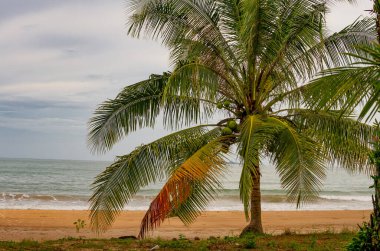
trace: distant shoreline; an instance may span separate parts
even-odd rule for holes
[[[0,160],[22,160],[41,161],[62,161],[81,162],[101,162],[109,164],[113,162],[113,160],[105,160],[87,159],[72,159],[48,158],[41,158],[23,157],[0,157]]]
[[[140,223],[145,211],[126,211],[122,212],[113,225],[111,229],[104,234],[98,236],[89,229],[88,211],[80,210],[8,210],[0,209],[0,240],[10,241],[8,240],[19,241],[26,239],[41,240],[49,240],[70,237],[97,238],[115,238],[127,235],[137,235]],[[336,211],[267,211],[263,212],[263,224],[265,232],[271,234],[280,234],[286,231],[291,231],[297,233],[310,233],[330,231],[333,232],[339,232],[343,230],[356,230],[358,224],[368,220],[371,210],[338,210]],[[152,236],[168,239],[174,238],[181,234],[191,238],[197,237],[204,238],[211,236],[229,236],[238,235],[242,229],[246,224],[244,213],[237,211],[209,211],[204,213],[192,224],[188,227],[185,226],[176,218],[166,220],[163,225],[155,230]],[[88,225],[77,234],[73,222],[82,218]]]

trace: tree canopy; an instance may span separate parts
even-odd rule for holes
[[[309,0],[143,0],[130,0],[129,34],[138,37],[144,34],[161,41],[171,52],[172,71],[157,75],[151,75],[148,79],[126,87],[116,97],[100,105],[89,123],[89,141],[93,150],[99,152],[107,151],[122,138],[143,127],[153,127],[161,113],[165,127],[178,131],[153,142],[139,147],[127,155],[118,157],[115,162],[96,178],[91,203],[91,214],[92,226],[99,231],[105,230],[123,208],[141,188],[159,180],[166,180],[165,184],[150,206],[141,224],[141,237],[170,216],[177,216],[188,225],[205,209],[209,201],[215,198],[222,187],[219,178],[225,174],[227,164],[226,157],[236,148],[236,154],[241,158],[242,168],[239,190],[247,218],[260,217],[260,201],[252,198],[260,198],[260,160],[265,157],[271,160],[289,197],[298,204],[317,197],[328,165],[338,164],[352,171],[364,169],[367,163],[368,145],[371,127],[352,120],[350,110],[339,111],[333,106],[323,109],[314,109],[320,98],[314,89],[309,87],[308,81],[320,71],[333,67],[343,67],[357,59],[351,55],[361,53],[357,44],[369,44],[374,38],[374,20],[370,18],[361,19],[339,32],[329,34],[326,30],[325,15],[331,1]],[[215,123],[209,123],[210,119],[217,110],[221,119]]]

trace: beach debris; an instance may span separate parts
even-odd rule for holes
[[[150,251],[155,250],[157,250],[161,247],[158,245],[155,246],[150,249]]]
[[[131,235],[127,235],[129,236],[121,236],[117,238],[120,239],[127,239],[136,240],[137,238],[138,237]]]
[[[194,239],[195,241],[199,241],[201,239],[197,236],[195,236]]]

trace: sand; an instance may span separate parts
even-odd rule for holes
[[[117,219],[111,229],[102,235],[98,236],[89,229],[88,211],[66,210],[0,210],[0,240],[13,240],[18,241],[26,239],[31,240],[45,240],[69,237],[96,238],[107,238],[118,237],[128,235],[138,235],[140,221],[145,212],[137,211],[133,211],[123,212]],[[308,233],[328,231],[340,232],[342,230],[352,230],[357,228],[357,224],[361,223],[369,218],[370,211],[356,210],[348,211],[277,211],[263,212],[263,225],[265,233],[276,234],[280,234],[287,230],[298,233]],[[177,237],[182,234],[189,238],[199,237],[204,238],[211,236],[215,236],[238,235],[246,224],[245,218],[242,212],[235,211],[205,212],[191,226],[185,226],[178,219],[174,218],[168,220],[150,235],[167,239]],[[73,222],[79,219],[83,219],[88,225],[77,234]]]

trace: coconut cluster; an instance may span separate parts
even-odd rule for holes
[[[230,135],[234,133],[235,131],[236,133],[238,129],[238,125],[235,120],[232,120],[228,121],[226,125],[227,125],[226,127],[222,128],[222,135]]]
[[[225,102],[218,102],[217,104],[217,108],[220,109],[225,108],[229,108],[231,104],[232,103],[228,100],[223,101]]]

